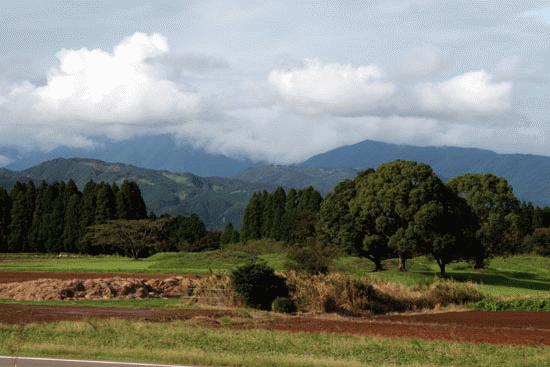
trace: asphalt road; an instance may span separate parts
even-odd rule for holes
[[[60,359],[40,358],[16,357],[0,356],[0,367],[194,367],[192,366],[182,366],[155,364],[136,363],[126,362],[87,361],[85,360]]]

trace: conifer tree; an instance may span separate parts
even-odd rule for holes
[[[96,206],[95,215],[95,223],[103,223],[109,220],[116,219],[117,217],[117,211],[116,198],[111,185],[104,183],[100,183],[97,188]]]
[[[85,186],[82,195],[81,212],[81,216],[82,226],[85,227],[89,226],[95,223],[96,214],[97,196],[97,184],[91,179]]]
[[[222,244],[226,244],[235,243],[239,242],[239,233],[234,227],[232,223],[227,223],[225,226],[220,238],[220,243]]]
[[[124,181],[120,188],[120,190],[116,196],[116,203],[117,215],[119,219],[142,219],[147,218],[147,213],[146,208],[139,186],[134,182]]]
[[[268,235],[271,238],[278,241],[282,240],[284,236],[284,220],[286,201],[286,195],[285,191],[282,187],[278,187],[272,194],[271,202],[272,218],[270,231]]]
[[[13,252],[30,251],[29,234],[33,216],[36,191],[35,185],[31,180],[27,184],[18,182],[14,185],[10,194],[12,204],[11,211],[11,219],[9,228],[8,247],[8,251]]]
[[[7,247],[8,237],[9,233],[8,230],[10,222],[11,202],[10,197],[8,193],[4,188],[0,187],[0,252],[7,252]]]

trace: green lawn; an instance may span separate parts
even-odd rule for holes
[[[115,272],[152,273],[207,274],[211,272],[227,272],[255,256],[247,252],[232,249],[223,251],[213,251],[198,253],[159,253],[148,258],[136,261],[128,258],[113,256],[67,256],[61,257],[49,255],[0,255],[0,270],[29,271]],[[482,291],[491,296],[507,296],[514,297],[530,295],[543,296],[550,296],[550,258],[530,255],[521,255],[504,258],[500,257],[491,260],[488,267],[482,270],[473,270],[469,263],[459,263],[448,265],[448,275],[458,280],[470,280],[481,284]],[[431,283],[437,275],[438,268],[435,262],[425,257],[418,257],[408,262],[409,271],[405,273],[396,272],[396,260],[388,260],[385,264],[387,270],[375,273],[369,260],[352,257],[338,258],[334,265],[334,271],[400,283],[410,286]],[[280,252],[257,255],[278,270],[284,270],[285,254]]]
[[[344,336],[325,334],[292,333],[264,330],[245,330],[241,331],[218,328],[201,327],[194,321],[175,321],[162,323],[88,320],[90,321],[23,325],[0,325],[0,354],[9,355],[38,356],[184,364],[219,366],[349,366],[393,366],[397,365],[426,366],[543,366],[550,358],[550,348],[527,347],[427,341],[410,339],[390,339],[378,337]]]

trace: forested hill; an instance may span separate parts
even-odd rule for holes
[[[252,193],[257,191],[274,189],[271,185],[246,182],[230,178],[211,177],[205,178],[187,173],[174,173],[165,171],[146,169],[124,164],[108,163],[99,160],[81,159],[57,159],[49,161],[23,171],[11,171],[0,168],[0,185],[9,188],[17,181],[32,180],[36,182],[44,180],[49,182],[73,179],[80,188],[89,180],[121,183],[125,179],[137,182],[141,188],[148,210],[161,214],[165,213],[189,215],[193,213],[197,213],[209,228],[221,228],[224,223],[229,221],[239,226],[242,219],[242,212]]]
[[[324,195],[330,192],[337,184],[345,179],[354,178],[358,170],[347,168],[342,169],[338,168],[331,168],[327,169],[321,168],[301,168],[292,166],[272,165],[256,167],[250,168],[233,176],[235,178],[243,181],[280,186],[287,188],[303,188],[312,186]]]
[[[341,147],[313,157],[298,165],[298,167],[310,169],[315,168],[350,168],[355,169],[376,168],[379,164],[399,159],[412,160],[429,164],[442,179],[449,179],[467,173],[491,173],[505,178],[512,184],[515,194],[522,200],[529,201],[541,205],[550,205],[550,157],[524,154],[499,154],[491,151],[471,148],[447,147],[422,147],[406,145],[397,145],[367,140],[357,144]]]

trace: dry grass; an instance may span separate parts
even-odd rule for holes
[[[460,305],[481,300],[483,297],[476,284],[468,282],[463,283],[450,280],[439,280],[429,285],[411,288],[395,282],[376,281],[336,273],[332,274],[311,276],[295,272],[283,273],[290,289],[290,297],[295,303],[299,312],[329,313],[333,312],[351,315],[369,313],[379,313],[413,311],[437,308],[450,305]],[[231,287],[230,277],[226,275],[212,275],[206,277],[188,280],[183,291],[183,299],[185,303],[192,304],[196,303],[220,306],[242,306],[241,302]]]

